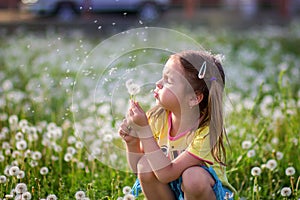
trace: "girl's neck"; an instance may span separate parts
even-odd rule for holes
[[[176,136],[176,135],[188,130],[190,131],[194,130],[198,128],[199,120],[199,112],[187,112],[189,113],[181,114],[171,113],[172,123],[170,134],[172,137]]]

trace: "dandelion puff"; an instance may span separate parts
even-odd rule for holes
[[[32,197],[31,193],[27,192],[26,191],[23,195],[22,193],[22,200],[30,200]]]
[[[64,155],[64,159],[66,162],[70,162],[72,160],[73,156],[71,153],[67,153]]]
[[[123,200],[135,200],[135,199],[134,195],[130,194],[126,194],[123,198]]]
[[[293,176],[295,173],[295,168],[293,167],[288,167],[287,169],[286,167],[285,174],[288,176]]]
[[[251,170],[251,175],[254,176],[260,176],[261,172],[261,168],[257,167],[253,167]]]
[[[57,200],[57,196],[55,194],[51,194],[47,196],[46,200]]]
[[[37,151],[36,151],[32,153],[31,158],[34,160],[39,160],[43,157],[42,156],[41,152]]]
[[[251,147],[252,143],[251,141],[246,141],[248,140],[242,142],[242,149],[249,149]]]
[[[15,139],[19,141],[24,139],[24,137],[23,133],[19,131],[19,132],[16,133],[15,138]]]
[[[40,170],[40,174],[43,175],[47,175],[49,171],[50,170],[46,167],[42,167]]]
[[[276,160],[272,159],[268,160],[266,164],[266,168],[270,169],[272,171],[277,167],[277,163]]]
[[[284,155],[282,152],[277,151],[276,154],[277,161],[278,160],[282,160],[282,159]]]
[[[38,161],[34,160],[31,160],[29,164],[31,167],[35,167],[38,166]]]
[[[0,155],[0,162],[2,162],[6,159],[5,158],[1,153]]]
[[[9,175],[12,176],[17,176],[20,170],[18,166],[14,166],[10,167],[9,171]]]
[[[0,184],[6,183],[7,179],[6,176],[2,175],[0,177]]]
[[[137,95],[140,91],[140,86],[136,84],[132,84],[129,88],[126,89],[128,89],[128,93],[132,96]]]
[[[21,170],[20,170],[18,174],[17,175],[17,179],[23,179],[25,176],[25,172]]]
[[[123,197],[118,197],[117,200],[123,200]]]
[[[75,198],[78,200],[85,198],[85,192],[83,191],[77,191],[75,194]]]
[[[21,151],[26,149],[27,147],[27,142],[25,140],[21,140],[16,143],[16,147],[18,150],[22,150]]]
[[[131,187],[130,186],[127,186],[123,187],[123,191],[122,189],[123,194],[126,194],[124,195],[129,194],[130,194],[131,190]]]
[[[18,194],[22,194],[26,192],[27,192],[27,185],[24,183],[18,183],[15,188],[16,193]]]
[[[251,158],[255,156],[256,154],[255,150],[251,149],[253,150],[249,150],[247,153],[247,157]]]
[[[290,188],[288,187],[283,187],[281,190],[281,196],[286,197],[290,196],[292,192]]]

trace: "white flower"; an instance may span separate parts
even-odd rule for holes
[[[261,172],[261,168],[257,167],[253,167],[251,170],[252,177],[253,176],[260,176]]]
[[[12,125],[16,125],[18,122],[18,117],[15,115],[11,115],[9,118],[9,124]]]
[[[81,200],[81,199],[85,198],[85,192],[83,191],[77,191],[75,195],[75,197],[77,200]]]
[[[103,141],[106,142],[111,142],[113,138],[111,134],[105,134],[103,137]]]
[[[57,200],[57,196],[55,194],[51,194],[47,196],[46,200]]]
[[[35,167],[38,166],[38,161],[34,160],[31,160],[29,164],[31,167]]]
[[[281,194],[283,197],[287,197],[291,195],[292,192],[290,188],[288,187],[283,187],[281,190]]]
[[[293,167],[289,167],[285,170],[285,174],[288,176],[293,176],[295,173],[295,168]]]
[[[2,175],[0,177],[0,185],[2,183],[6,183],[7,179],[6,176]]]
[[[247,157],[249,157],[250,158],[255,156],[256,154],[255,150],[251,149],[253,150],[249,150],[247,153]]]
[[[27,142],[25,140],[21,140],[16,143],[16,148],[19,150],[25,150],[27,147]]]
[[[131,191],[131,187],[130,186],[127,186],[123,187],[123,188],[122,192],[123,190],[123,194],[126,194],[124,195],[129,194],[130,194]]]
[[[17,194],[22,194],[26,192],[27,192],[27,185],[24,183],[20,183],[16,185],[15,190]]]
[[[252,143],[251,141],[246,141],[248,140],[242,142],[242,149],[249,149],[251,147]]]
[[[266,164],[266,168],[270,169],[272,171],[277,167],[277,163],[276,160],[272,159],[268,160]]]
[[[18,166],[12,166],[11,168],[10,166],[9,172],[10,176],[17,176],[20,170]]]
[[[48,174],[49,170],[47,167],[42,167],[40,170],[40,174],[43,175],[44,175]]]
[[[74,147],[70,146],[68,147],[67,148],[67,153],[69,153],[73,155],[76,153],[76,149]]]

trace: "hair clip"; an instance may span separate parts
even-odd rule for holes
[[[205,75],[206,71],[206,61],[204,61],[199,71],[198,76],[199,79],[203,79]]]

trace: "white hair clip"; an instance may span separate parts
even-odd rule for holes
[[[199,71],[198,76],[199,79],[203,79],[205,75],[206,71],[206,61],[204,61]]]

